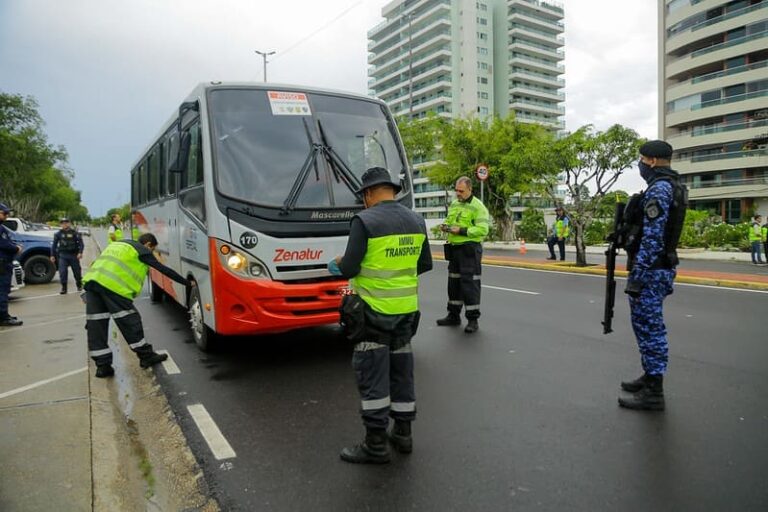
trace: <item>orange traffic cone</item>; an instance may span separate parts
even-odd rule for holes
[[[525,255],[527,252],[526,244],[524,239],[521,239],[521,243],[520,245],[519,252],[521,255]]]

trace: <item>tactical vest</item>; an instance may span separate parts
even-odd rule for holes
[[[78,253],[79,248],[76,231],[69,229],[71,230],[60,230],[59,233],[60,234],[58,248],[59,253]]]
[[[114,225],[115,229],[114,233],[115,235],[115,241],[118,241],[123,239],[123,235],[122,231],[120,227],[116,225]],[[108,244],[112,243],[113,242],[111,238],[111,237],[108,236]]]
[[[661,180],[669,181],[673,188],[672,198],[664,235],[664,251],[654,264],[654,268],[675,268],[679,262],[676,249],[682,232],[688,203],[688,188],[680,182],[679,174],[660,174],[648,184],[648,187]],[[645,190],[634,195],[630,198],[624,211],[623,221],[620,229],[624,242],[623,247],[629,255],[628,269],[631,270],[636,256],[639,251],[642,239],[644,215]]]
[[[366,253],[362,260],[359,274],[349,281],[353,290],[376,312],[388,315],[396,315],[412,313],[418,310],[418,288],[417,265],[426,234],[415,214],[396,203],[381,203],[357,214],[369,234]]]
[[[139,260],[139,252],[128,242],[115,242],[108,245],[101,254],[94,262],[83,278],[84,283],[94,281],[113,292],[126,298],[133,299],[140,293],[148,271],[148,266]]]

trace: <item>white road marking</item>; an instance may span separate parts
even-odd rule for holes
[[[47,384],[64,378],[69,377],[88,370],[87,366],[51,378],[39,381],[32,384],[11,390],[0,394],[0,399],[15,395]]]
[[[23,329],[44,326],[68,321],[78,319],[84,318],[85,314],[75,316],[66,318],[52,321],[35,324],[23,325],[18,327],[14,327],[7,329],[0,330],[0,334],[3,334]]]
[[[158,350],[157,353],[166,354],[168,355],[168,359],[162,363],[163,366],[167,374],[171,375],[176,374],[180,374],[181,372],[179,368],[174,361],[171,356],[168,350],[162,349],[164,350]]]
[[[540,295],[540,293],[539,292],[535,292],[523,290],[507,288],[499,287],[488,285],[482,285],[482,288],[486,288],[504,291],[508,291],[518,293],[533,295]]]
[[[20,298],[13,299],[12,302],[15,303],[24,301],[35,300],[44,298],[57,297],[63,296],[64,295],[57,293],[53,293],[55,294],[49,294],[30,297]],[[71,295],[75,295],[74,291]],[[80,292],[77,292],[78,297]]]
[[[228,459],[236,457],[236,453],[223,435],[214,421],[202,404],[187,405],[188,410],[199,430],[209,447],[214,456],[218,460]]]

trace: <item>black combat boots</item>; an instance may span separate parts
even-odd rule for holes
[[[160,354],[155,352],[151,352],[146,355],[140,355],[140,364],[141,368],[148,368],[155,365],[167,360],[168,356],[167,354]]]
[[[647,380],[648,375],[644,373],[643,375],[636,379],[631,381],[621,381],[621,389],[628,392],[635,393],[639,391],[646,386]]]
[[[115,374],[113,367],[108,364],[103,365],[97,365],[96,374],[95,374],[97,378],[106,378],[111,377]]]
[[[0,326],[9,326],[7,327],[19,326],[23,325],[23,321],[20,320],[16,317],[13,316],[9,316],[3,319],[0,319]]]
[[[461,320],[459,315],[451,313],[449,313],[446,317],[438,319],[436,322],[438,326],[457,326],[461,324]]]
[[[62,286],[60,291],[59,294],[63,295],[68,293],[67,286]]]
[[[663,375],[645,375],[645,385],[630,398],[619,397],[618,401],[620,406],[625,408],[637,410],[646,410],[663,411],[665,408],[665,403],[663,391]]]
[[[396,420],[393,427],[389,434],[389,440],[391,443],[399,453],[409,454],[413,451],[413,446],[411,432],[411,422],[407,421],[400,421]]]
[[[351,448],[345,448],[341,451],[340,456],[342,460],[352,463],[373,464],[382,464],[390,462],[390,455],[387,443],[386,429],[377,429],[367,428],[365,438],[363,442]]]
[[[476,332],[479,328],[478,321],[477,319],[470,319],[464,330],[465,333],[472,333]]]

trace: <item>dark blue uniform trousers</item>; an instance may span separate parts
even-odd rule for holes
[[[61,286],[66,288],[68,280],[68,267],[71,267],[77,287],[81,287],[82,276],[81,275],[81,266],[76,254],[59,253],[58,258],[58,268]]]
[[[13,267],[6,264],[0,264],[0,290],[0,319],[6,319],[9,317],[8,308],[9,295],[13,276]]]
[[[666,336],[666,329],[663,318],[663,301],[673,290],[673,282],[676,274],[674,270],[659,269],[646,271],[642,290],[638,298],[629,297],[632,326],[635,334],[641,358],[642,366],[645,372],[651,375],[663,375],[666,371],[668,359],[668,342]]]

